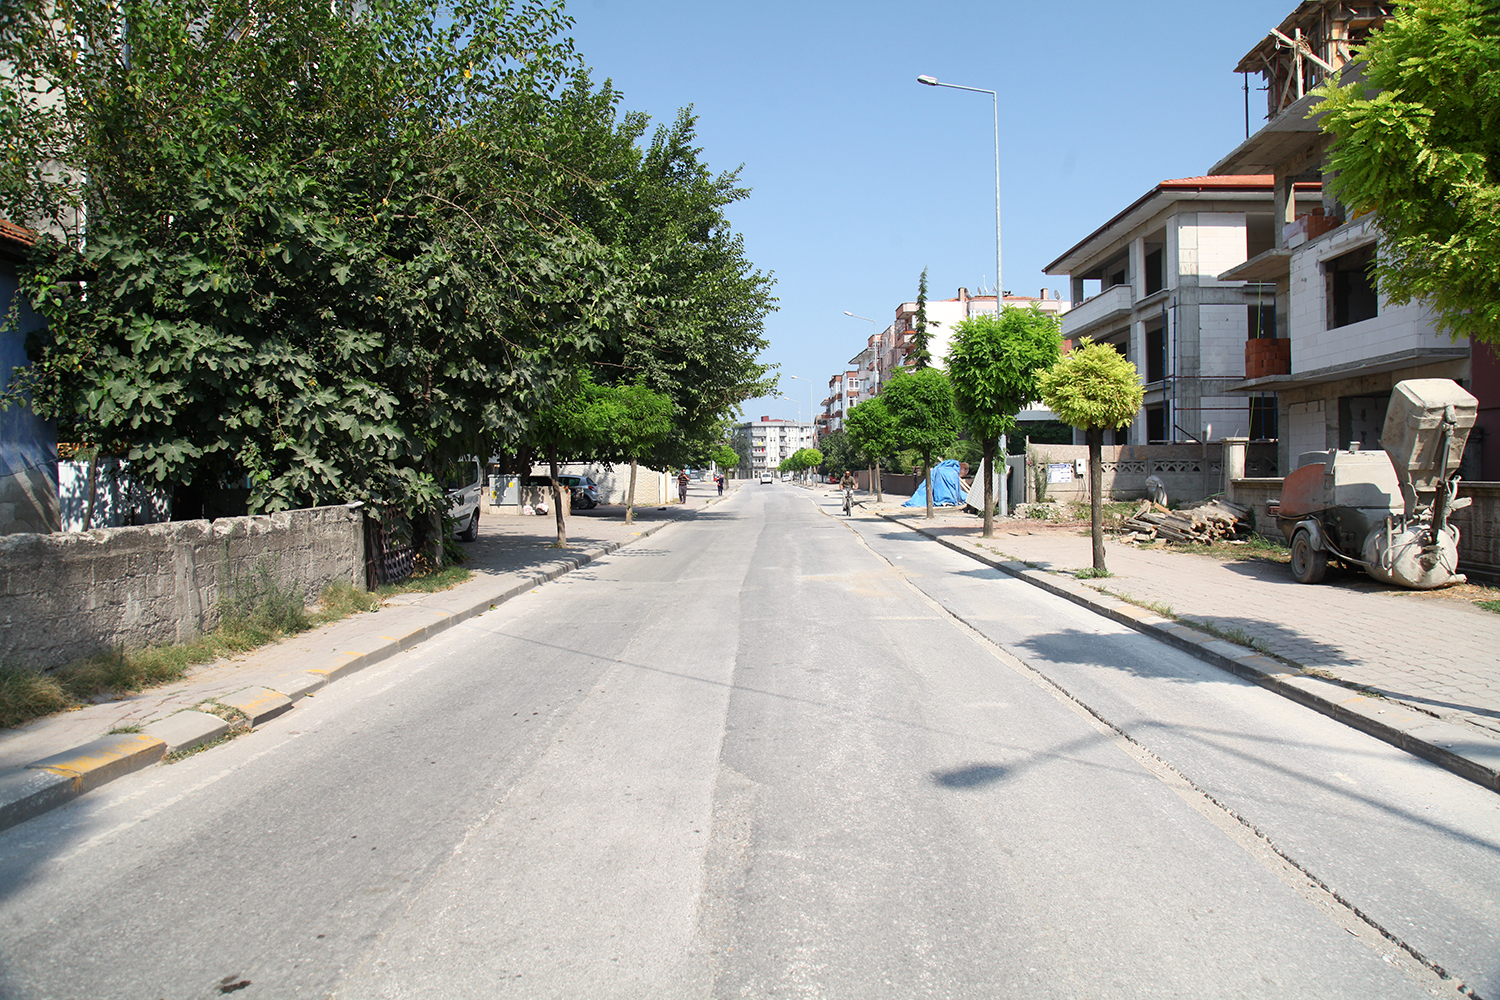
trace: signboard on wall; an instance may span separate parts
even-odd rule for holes
[[[1062,484],[1074,482],[1074,463],[1069,462],[1049,463],[1048,468],[1048,484]]]

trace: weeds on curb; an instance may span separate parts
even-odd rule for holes
[[[1171,606],[1160,602],[1144,600],[1123,592],[1112,591],[1101,587],[1099,592],[1152,612],[1164,618],[1175,621],[1180,621],[1179,617],[1173,610]]]
[[[1269,653],[1262,640],[1251,636],[1243,629],[1236,627],[1221,628],[1210,620],[1194,620],[1180,619],[1182,623],[1216,637],[1254,650],[1263,653]]]
[[[1484,610],[1496,613],[1500,613],[1500,599],[1493,601],[1482,601],[1474,602],[1476,606]]]
[[[1073,572],[1075,579],[1084,580],[1090,579],[1107,578],[1114,576],[1114,574],[1106,569],[1103,569],[1090,566]]]
[[[163,756],[162,762],[166,764],[172,764],[186,759],[211,748],[219,746],[231,741],[248,732],[249,728],[234,728],[216,738],[190,748],[175,750]]]

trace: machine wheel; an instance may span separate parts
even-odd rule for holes
[[[1328,557],[1326,552],[1316,549],[1313,545],[1310,532],[1302,528],[1296,532],[1291,542],[1290,562],[1292,573],[1297,581],[1307,584],[1314,584],[1322,581],[1326,573]]]
[[[466,528],[458,536],[460,540],[471,542],[477,539],[479,520],[479,511],[476,509],[473,513]]]

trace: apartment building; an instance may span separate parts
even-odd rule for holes
[[[1325,154],[1332,141],[1309,116],[1319,99],[1308,92],[1350,60],[1350,48],[1389,14],[1391,5],[1327,2],[1305,2],[1242,58],[1235,71],[1260,74],[1267,86],[1267,122],[1210,169],[1212,175],[1264,174],[1273,177],[1273,239],[1242,263],[1219,272],[1221,280],[1255,282],[1274,290],[1275,324],[1282,360],[1270,369],[1251,367],[1227,391],[1276,400],[1280,473],[1292,471],[1301,453],[1349,446],[1376,447],[1392,387],[1402,379],[1454,378],[1480,397],[1482,411],[1462,472],[1468,479],[1500,477],[1500,359],[1486,344],[1456,343],[1436,329],[1432,312],[1421,302],[1395,306],[1379,292],[1368,269],[1381,255],[1380,234],[1374,217],[1353,218],[1337,200],[1322,191],[1310,205],[1302,195],[1302,185],[1321,181]]]
[[[741,453],[742,467],[748,464],[752,478],[766,471],[775,472],[780,464],[800,449],[814,447],[814,423],[775,419],[762,415],[758,421],[736,424],[736,448]]]
[[[966,288],[960,287],[955,297],[944,299],[929,299],[926,303],[928,349],[932,364],[937,367],[944,366],[955,328],[962,320],[981,315],[996,315],[996,298],[994,294],[971,296]],[[898,305],[882,370],[887,376],[908,362],[916,327],[917,302],[911,301]],[[1028,308],[1035,305],[1043,311],[1060,315],[1068,311],[1070,302],[1058,298],[1057,292],[1041,289],[1038,297],[1016,296],[1007,292],[1004,297],[1005,308]]]
[[[1273,438],[1277,437],[1275,398],[1230,393],[1229,387],[1244,381],[1246,355],[1260,356],[1258,341],[1274,342],[1277,328],[1273,285],[1222,278],[1220,274],[1273,246],[1274,178],[1268,175],[1178,178],[1160,182],[1050,264],[1044,273],[1068,277],[1072,307],[1062,317],[1064,339],[1075,342],[1084,337],[1112,345],[1137,366],[1146,385],[1144,407],[1130,427],[1106,432],[1107,444],[1210,442],[1227,437]],[[1308,209],[1317,197],[1314,188],[1296,191]]]

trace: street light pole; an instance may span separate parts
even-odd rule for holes
[[[815,384],[812,380],[789,374],[788,377],[795,380],[804,381],[809,383],[809,411],[810,433],[811,444],[815,446],[816,440],[814,412]]]
[[[917,79],[920,84],[936,87],[944,87],[988,94],[992,97],[994,116],[995,186],[996,226],[995,230],[996,280],[996,315],[999,320],[1003,306],[1003,290],[1001,203],[1000,136],[998,122],[998,95],[996,91],[941,82],[929,75],[920,75]],[[1008,465],[1006,436],[1002,433],[999,449],[1003,471],[1000,477],[1000,507],[1002,514],[1008,515]]]

